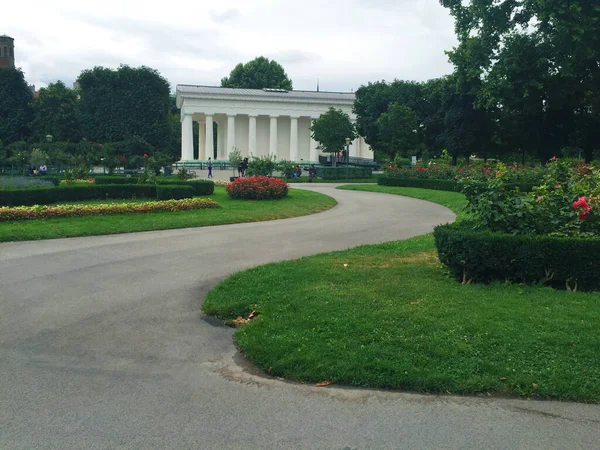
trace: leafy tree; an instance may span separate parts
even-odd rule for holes
[[[412,155],[416,155],[420,142],[419,135],[419,126],[415,112],[407,106],[396,103],[392,103],[389,107],[387,112],[383,113],[377,121],[379,138],[381,142],[381,150],[392,159],[398,154],[403,157],[407,157]]]
[[[5,68],[0,68],[0,139],[6,144],[30,137],[30,123],[32,119],[32,111],[30,105],[33,95],[25,80],[23,72],[19,69]]]
[[[346,138],[355,139],[357,135],[355,127],[352,123],[349,116],[340,109],[329,108],[329,110],[318,118],[314,120],[310,129],[314,140],[320,143],[321,151],[327,153],[336,153],[345,150]]]
[[[59,141],[74,140],[78,140],[79,136],[79,126],[77,118],[77,109],[78,103],[77,92],[66,87],[63,82],[59,81],[51,84],[46,88],[41,88],[38,97],[34,99],[33,104],[34,115],[33,126],[33,137],[39,140],[44,140],[47,135],[52,135],[55,140]]]
[[[92,140],[106,142],[117,142],[135,137],[158,149],[168,148],[172,144],[174,131],[169,121],[170,95],[169,83],[156,70],[143,66],[136,69],[122,64],[117,70],[100,67],[83,71],[77,80],[80,86],[80,110],[83,135]]]
[[[221,79],[221,87],[257,89],[269,88],[291,90],[293,89],[292,81],[288,77],[282,66],[273,60],[261,56],[245,64],[240,63],[232,70],[229,76]]]

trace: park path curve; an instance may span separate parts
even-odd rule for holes
[[[438,397],[331,387],[324,389],[282,382],[261,376],[246,365],[232,344],[232,329],[200,314],[200,301],[208,290],[230,273],[260,264],[364,244],[403,239],[431,231],[434,225],[454,220],[454,214],[439,205],[402,197],[365,192],[335,190],[333,185],[301,186],[334,196],[340,204],[321,214],[279,221],[58,240],[0,244],[0,449],[134,449],[435,448],[597,448],[600,437],[600,411],[597,405],[458,397]]]

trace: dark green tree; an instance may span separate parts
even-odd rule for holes
[[[221,87],[257,89],[269,88],[291,90],[293,89],[292,81],[288,77],[282,66],[275,61],[261,56],[245,64],[241,63],[236,66],[231,72],[229,76],[221,79]]]
[[[30,126],[32,118],[32,110],[30,105],[33,95],[31,90],[25,80],[23,72],[19,69],[5,68],[0,68],[0,140],[6,144],[17,141],[30,138]]]
[[[381,144],[381,151],[392,159],[398,154],[403,157],[408,157],[414,155],[420,155],[422,149],[420,148],[419,125],[416,114],[410,107],[397,103],[393,103],[388,107],[388,111],[382,114],[377,121],[379,137]]]
[[[314,140],[320,143],[321,151],[327,153],[335,153],[344,151],[346,143],[346,138],[355,139],[357,135],[355,127],[352,123],[348,115],[339,109],[330,108],[326,113],[322,114],[319,118],[314,120],[310,129]]]
[[[33,131],[33,137],[38,140],[44,140],[47,135],[52,135],[55,141],[77,140],[80,136],[79,131],[79,124],[77,118],[77,111],[78,103],[77,92],[66,87],[63,82],[59,81],[51,84],[46,88],[41,88],[38,97],[34,99],[32,104],[34,112],[34,118],[32,127]]]
[[[164,150],[173,144],[173,129],[169,120],[170,102],[170,92],[169,83],[156,70],[143,66],[136,69],[122,64],[117,70],[100,67],[83,71],[78,80],[80,88],[80,122],[82,126],[82,134],[90,140],[105,142],[115,142],[134,138],[143,140],[158,150]]]

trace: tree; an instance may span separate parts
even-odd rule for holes
[[[389,107],[387,112],[383,113],[377,121],[379,137],[381,144],[381,150],[392,159],[399,153],[403,158],[420,153],[419,148],[420,141],[419,136],[419,126],[415,112],[407,106],[396,103],[392,103]]]
[[[121,141],[135,137],[145,141],[159,151],[172,145],[172,128],[169,121],[170,93],[169,83],[156,70],[143,66],[136,69],[122,64],[117,70],[100,67],[83,71],[77,80],[80,86],[80,119],[83,135],[94,141],[111,142]]]
[[[314,140],[320,143],[321,151],[327,153],[335,153],[343,151],[346,145],[346,138],[353,140],[357,137],[356,129],[349,116],[340,109],[329,108],[329,110],[318,118],[314,120],[310,129]]]
[[[269,88],[291,90],[293,89],[292,81],[288,77],[282,66],[273,60],[261,56],[245,64],[240,63],[232,70],[229,76],[221,79],[221,87],[257,89]]]
[[[79,132],[79,124],[77,118],[77,111],[78,103],[77,92],[66,87],[63,82],[59,81],[51,84],[46,88],[41,88],[38,97],[34,99],[32,106],[34,111],[33,130],[33,136],[38,140],[44,140],[47,135],[52,135],[54,140],[61,141],[72,140],[76,140],[80,137]]]
[[[29,139],[30,135],[30,123],[32,119],[32,111],[30,105],[33,95],[25,80],[23,72],[19,69],[5,68],[0,68],[0,139],[6,144],[24,139]]]

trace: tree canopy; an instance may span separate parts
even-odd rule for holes
[[[34,117],[32,129],[34,138],[40,140],[44,140],[47,135],[52,135],[54,140],[61,141],[71,140],[76,141],[79,136],[79,124],[77,118],[77,110],[78,104],[77,93],[73,90],[67,88],[62,81],[58,81],[45,88],[41,88],[38,97],[34,99],[33,103]]]
[[[171,123],[168,116],[171,104],[169,83],[156,70],[143,66],[136,69],[122,64],[117,70],[100,67],[83,71],[79,77],[81,122],[83,135],[92,140],[106,142],[121,141],[137,136],[160,150],[171,144]]]
[[[30,123],[32,119],[32,111],[30,105],[33,95],[25,80],[23,72],[19,69],[5,68],[0,68],[0,140],[6,143],[9,143],[28,138],[30,133]]]
[[[312,136],[314,140],[320,143],[321,151],[327,153],[335,153],[344,150],[346,143],[346,138],[355,139],[357,135],[355,128],[348,115],[339,109],[330,108],[326,113],[322,114],[319,118],[314,120],[311,127]]]
[[[245,64],[241,63],[236,66],[231,72],[229,77],[224,77],[221,81],[221,87],[257,89],[269,88],[291,90],[293,89],[292,81],[288,77],[282,66],[275,61],[261,56]]]
[[[388,108],[387,112],[383,113],[377,120],[378,134],[380,138],[382,151],[393,159],[396,153],[405,158],[420,153],[419,148],[419,126],[415,112],[410,107],[394,102]]]

